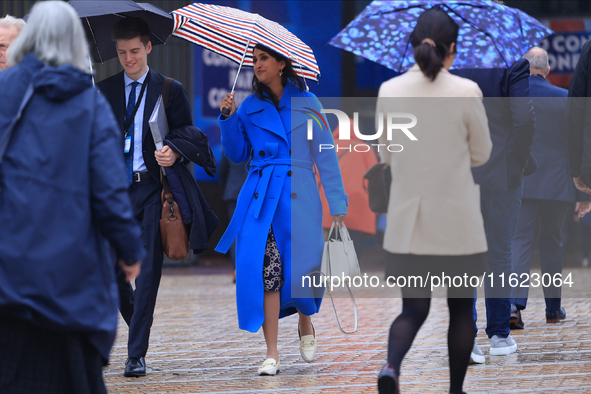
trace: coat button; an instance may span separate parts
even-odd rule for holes
[[[292,193],[291,196],[291,197],[295,199],[297,196],[297,194],[296,193]]]
[[[292,171],[290,171],[292,170],[288,171],[287,175],[290,176],[292,176]]]
[[[291,155],[291,150],[289,150],[289,155]]]
[[[263,170],[260,170],[259,173],[260,177],[264,176],[263,175]]]
[[[255,193],[254,196],[255,199],[258,199],[258,193]]]
[[[264,156],[265,154],[266,153],[262,150],[259,152],[260,156]]]

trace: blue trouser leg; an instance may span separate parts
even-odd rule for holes
[[[135,282],[133,313],[129,325],[128,356],[136,358],[144,357],[148,351],[150,333],[156,301],[157,293],[161,277],[163,258],[159,221],[161,216],[162,206],[156,180],[151,179],[130,185],[129,191],[136,219],[142,226],[142,237],[148,256],[142,261],[141,272]]]
[[[116,272],[116,276],[119,292],[119,296],[120,302],[119,309],[123,318],[129,327],[133,314],[134,306],[134,300],[133,289],[130,283],[126,282],[126,275],[125,273],[118,263],[115,266]]]
[[[512,243],[512,262],[514,270],[518,280],[518,285],[512,289],[512,298],[511,303],[516,304],[519,309],[526,309],[529,287],[526,288],[525,275],[529,275],[536,228],[538,224],[538,216],[540,200],[530,199],[523,199],[522,201],[514,237]]]
[[[561,274],[563,266],[563,234],[564,224],[569,207],[569,203],[561,201],[542,200],[539,212],[540,218],[540,232],[539,236],[540,254],[540,262],[542,275],[550,275],[552,285],[555,274]],[[544,293],[546,304],[546,312],[556,312],[560,309],[561,303],[561,287],[556,287],[552,286],[543,286]]]
[[[513,273],[512,258],[512,243],[521,204],[522,185],[510,191],[486,190],[481,190],[481,208],[483,216],[488,246],[488,250],[486,254],[488,274],[493,274],[493,282],[487,278],[485,285],[487,324],[486,331],[489,338],[495,335],[505,338],[510,334],[510,302],[511,290],[508,286],[509,275]],[[501,279],[500,274],[504,274],[504,288]]]

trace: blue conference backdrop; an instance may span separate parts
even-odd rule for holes
[[[591,32],[570,32],[566,33],[556,33],[543,41],[541,47],[548,51],[550,67],[553,73],[568,74],[573,73],[579,60],[582,48],[586,41],[591,40]]]

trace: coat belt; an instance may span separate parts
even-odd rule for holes
[[[276,166],[292,166],[313,170],[313,161],[285,158],[279,158],[271,157],[263,160],[252,160],[250,163],[249,175],[239,195],[236,208],[233,216],[227,229],[214,250],[225,254],[237,236],[246,216],[250,204],[253,199],[255,191],[258,193],[258,198],[254,200],[255,218],[258,219],[260,214],[270,180]],[[253,173],[260,171],[266,169],[261,177],[253,177]],[[275,209],[279,199],[275,199],[273,210]]]

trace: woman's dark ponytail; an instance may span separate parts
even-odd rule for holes
[[[452,43],[457,43],[459,27],[447,13],[442,9],[437,7],[425,11],[419,18],[416,26],[412,34],[411,42],[414,48],[414,58],[424,75],[433,81],[443,67],[443,61],[447,56]]]

